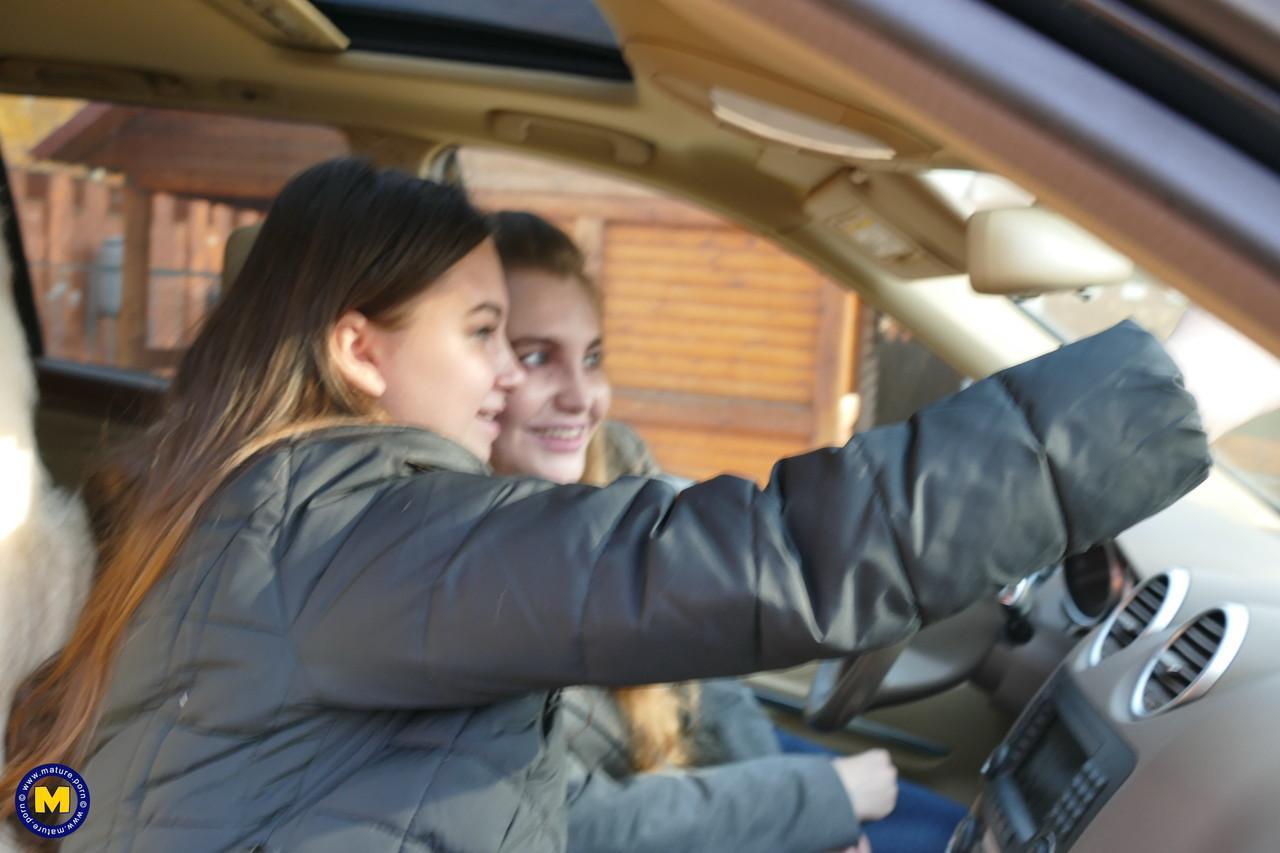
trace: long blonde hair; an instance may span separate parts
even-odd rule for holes
[[[685,767],[695,762],[687,731],[697,712],[698,692],[696,684],[681,685],[664,684],[617,688],[611,692],[624,719],[627,723],[631,762],[636,772],[648,772],[670,767]],[[622,476],[648,474],[648,466],[645,461],[620,459],[619,454],[611,453],[608,444],[612,434],[603,427],[596,432],[588,446],[586,468],[581,483],[603,486]]]
[[[697,690],[695,685],[672,685],[660,684],[613,689],[611,693],[628,727],[629,757],[635,770],[642,772],[689,765],[694,760],[685,724],[696,714]],[[586,260],[581,250],[567,234],[547,220],[528,212],[505,211],[493,215],[495,242],[505,271],[530,270],[570,279],[580,284],[599,316],[603,316],[604,293],[597,282],[586,272]],[[646,475],[653,473],[648,466],[637,465],[609,447],[610,433],[602,425],[588,443],[584,473],[580,482],[592,485],[605,485],[627,474]]]
[[[9,759],[0,782],[0,818],[13,810],[15,788],[29,768],[47,762],[77,764],[89,748],[121,638],[142,601],[170,567],[216,490],[251,456],[274,443],[323,426],[379,420],[374,402],[351,389],[332,363],[328,338],[335,322],[348,310],[357,310],[375,322],[396,326],[410,301],[491,234],[487,223],[459,190],[376,168],[361,160],[343,159],[323,163],[294,177],[278,196],[244,265],[181,362],[159,419],[93,479],[101,494],[110,501],[93,590],[66,647],[22,686],[8,726]]]

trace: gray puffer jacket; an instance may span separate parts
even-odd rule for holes
[[[857,843],[861,829],[829,755],[782,754],[773,726],[748,687],[734,678],[698,682],[696,710],[686,722],[692,767],[636,774],[632,765],[629,726],[611,692],[591,687],[574,687],[563,691],[560,707],[569,755],[569,853],[821,853]]]
[[[1108,537],[1174,501],[1207,473],[1207,449],[1192,402],[1156,341],[1129,324],[980,382],[903,423],[779,463],[767,488],[726,476],[676,492],[664,483],[628,477],[604,489],[492,477],[478,460],[434,434],[408,428],[374,427],[323,431],[259,454],[219,491],[168,573],[144,602],[120,652],[84,773],[93,797],[88,820],[64,845],[68,853],[162,853],[257,849],[292,853],[558,851],[567,835],[563,729],[553,710],[557,687],[671,682],[776,668],[892,643],[1029,572]]]

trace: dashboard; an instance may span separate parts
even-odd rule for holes
[[[1041,578],[1034,602],[1019,604],[1043,635],[1070,645],[1023,704],[1018,720],[982,766],[982,791],[953,838],[949,850],[1050,853],[1066,850],[1133,851],[1275,851],[1280,842],[1280,604],[1280,532],[1239,525],[1195,507],[1174,507]],[[1025,698],[1005,690],[1011,707]]]

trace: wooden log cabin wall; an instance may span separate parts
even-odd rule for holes
[[[262,218],[258,210],[146,191],[113,176],[87,176],[53,170],[11,168],[9,172],[42,327],[46,354],[85,362],[168,371],[199,325],[219,283],[223,246],[230,231]]]
[[[699,478],[728,471],[763,481],[776,458],[844,439],[852,428],[858,303],[854,297],[765,240],[695,207],[630,184],[531,158],[482,150],[464,150],[458,160],[476,203],[486,209],[530,209],[562,225],[581,243],[606,294],[607,368],[615,387],[613,417],[628,422],[649,442],[661,464],[673,473]],[[24,152],[6,140],[5,152],[36,294],[47,355],[168,372],[203,317],[220,272],[226,235],[237,226],[256,221],[290,172],[346,150],[338,131],[246,119],[87,104]]]

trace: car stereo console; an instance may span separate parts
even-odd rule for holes
[[[1060,672],[1035,698],[1015,724],[1007,737],[991,754],[981,769],[985,780],[982,795],[956,831],[948,850],[958,853],[995,847],[1001,851],[1051,853],[1068,849],[1099,810],[1135,768],[1136,753],[1088,703],[1065,672]]]

